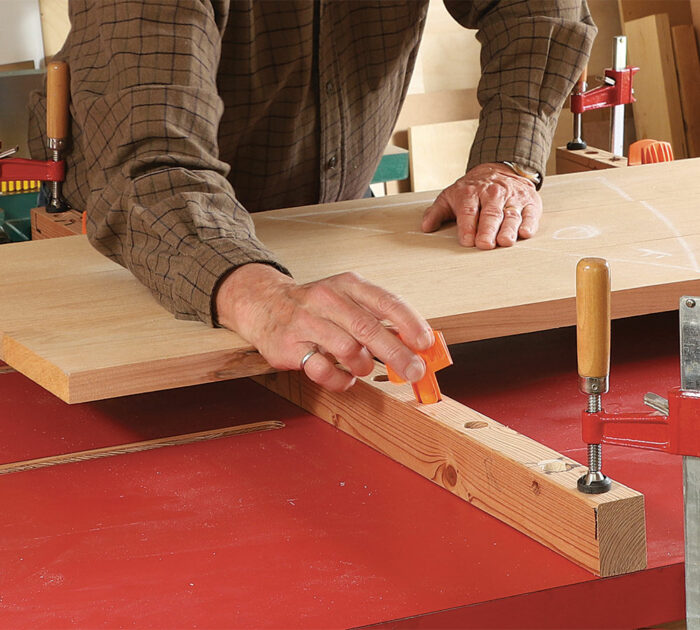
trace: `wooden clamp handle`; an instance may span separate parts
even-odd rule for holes
[[[47,68],[47,137],[54,139],[66,139],[68,135],[69,101],[69,75],[67,63],[60,61],[52,61]]]
[[[588,67],[586,66],[583,71],[580,77],[576,83],[575,89],[575,93],[580,94],[585,92],[587,83],[587,75]]]
[[[609,373],[610,355],[610,272],[607,260],[599,258],[584,258],[579,261],[576,271],[577,350],[579,376],[586,378],[600,378],[607,377]]]

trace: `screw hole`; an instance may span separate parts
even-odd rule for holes
[[[464,424],[464,428],[473,429],[477,429],[484,428],[488,426],[488,423],[484,421],[470,421]]]
[[[389,381],[388,375],[382,374],[380,374],[373,377],[373,381],[378,382],[385,382]]]

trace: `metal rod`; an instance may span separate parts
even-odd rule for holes
[[[612,108],[611,117],[611,145],[610,150],[613,155],[619,156],[623,156],[624,134],[624,129],[625,105],[618,105]],[[617,36],[613,38],[613,66],[615,70],[622,70],[626,67],[627,61],[627,44],[626,37],[622,36]]]

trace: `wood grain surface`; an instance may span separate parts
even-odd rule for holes
[[[697,219],[697,199],[700,194],[700,159],[549,177],[541,190],[546,212],[538,235],[511,248],[483,251],[459,247],[452,224],[431,235],[420,233],[420,218],[436,194],[429,192],[273,211],[254,215],[258,234],[282,259],[302,283],[351,269],[407,298],[452,344],[575,324],[575,263],[584,256],[597,256],[609,260],[612,277],[612,318],[677,309],[679,296],[700,293],[700,224]],[[176,321],[129,272],[95,252],[82,236],[0,246],[0,329],[2,337],[1,359],[70,403],[253,375],[272,371],[258,353],[234,333],[195,322]]]
[[[584,495],[576,489],[576,481],[587,469],[578,463],[447,397],[437,404],[423,405],[416,403],[410,386],[387,383],[385,368],[378,364],[373,374],[361,379],[349,391],[338,394],[324,390],[299,373],[280,373],[255,378],[261,384],[361,441],[598,575],[610,576],[646,568],[646,548],[644,500],[642,495],[616,482],[609,493],[601,495]]]
[[[681,25],[672,27],[672,35],[679,86],[689,157],[700,157],[700,60],[694,26],[690,25]]]
[[[667,14],[661,13],[626,22],[625,26],[628,42],[630,64],[642,68],[634,77],[634,89],[636,102],[632,104],[637,140],[650,139],[671,143],[676,159],[688,157],[688,153],[685,134],[669,18]]]
[[[447,188],[465,174],[470,151],[478,128],[479,119],[471,119],[413,126],[408,131],[411,190],[417,192]]]

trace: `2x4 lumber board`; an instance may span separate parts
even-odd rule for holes
[[[629,58],[630,63],[641,68],[634,78],[635,101],[633,109],[637,139],[652,139],[671,143],[676,159],[688,157],[675,61],[669,19],[667,14],[662,13],[626,22],[625,29],[628,38]]]
[[[693,25],[681,25],[672,27],[672,35],[680,93],[689,157],[700,157],[700,61],[695,31]]]
[[[72,210],[60,213],[51,213],[47,212],[45,207],[38,207],[31,210],[31,236],[32,240],[37,240],[75,235],[82,233],[82,215],[78,211]]]
[[[470,151],[478,128],[478,119],[473,119],[423,125],[411,126],[408,131],[411,187],[414,192],[440,190],[452,184],[465,173]]]
[[[542,191],[545,213],[538,235],[511,248],[483,251],[461,248],[456,242],[454,224],[432,234],[421,234],[419,220],[436,193],[415,193],[402,196],[278,210],[254,215],[258,236],[280,256],[301,283],[352,269],[405,298],[453,343],[574,325],[575,264],[583,256],[607,257],[612,269],[612,317],[623,317],[677,309],[680,295],[700,293],[700,228],[695,200],[700,196],[700,159],[660,164],[548,177]],[[0,358],[67,402],[81,402],[261,374],[273,370],[251,346],[231,331],[174,319],[130,273],[91,248],[84,235],[0,246]]]
[[[321,388],[299,373],[278,373],[254,379],[269,389],[495,517],[598,575],[609,576],[644,569],[646,565],[646,539],[643,495],[615,482],[611,491],[602,495],[584,495],[577,490],[576,483],[586,467],[447,397],[433,405],[416,404],[410,385],[397,386],[387,381],[385,368],[377,363],[373,374],[360,379],[348,392],[332,393]]]

